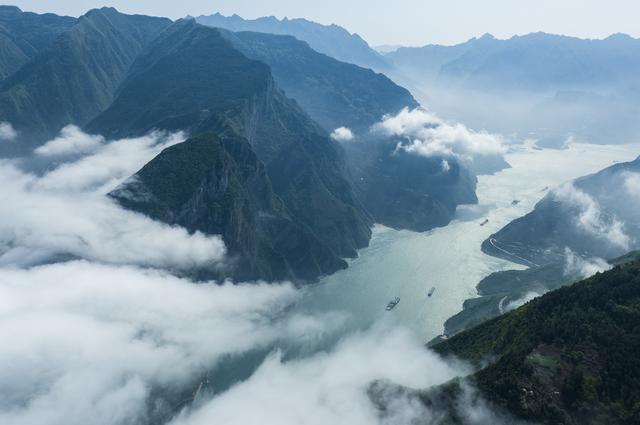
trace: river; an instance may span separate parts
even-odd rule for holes
[[[297,308],[302,313],[321,313],[332,311],[342,314],[344,318],[339,334],[345,335],[357,330],[366,328],[381,319],[394,321],[413,330],[425,342],[442,333],[445,320],[460,311],[464,300],[476,295],[476,284],[492,272],[523,267],[518,265],[483,254],[480,249],[482,241],[511,221],[529,212],[549,189],[574,178],[595,172],[616,162],[634,160],[640,153],[640,144],[628,145],[598,145],[574,144],[563,150],[538,149],[530,145],[514,145],[505,157],[512,167],[492,175],[479,177],[477,192],[479,200],[478,205],[460,207],[454,220],[448,226],[423,233],[396,230],[376,225],[370,246],[360,251],[358,258],[350,261],[349,268],[322,279],[320,283],[304,289],[305,294]],[[385,311],[386,303],[397,296],[401,302],[390,312]],[[433,296],[428,298],[427,293],[431,287],[436,287]],[[479,225],[485,220],[489,221],[483,226]],[[514,199],[520,202],[513,206]]]

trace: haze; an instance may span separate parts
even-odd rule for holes
[[[399,0],[392,2],[385,0],[350,1],[328,0],[321,2],[305,0],[274,0],[267,2],[252,0],[184,0],[180,2],[161,2],[150,0],[141,0],[134,2],[122,0],[67,0],[63,1],[15,0],[14,4],[25,10],[37,12],[50,12],[78,16],[93,8],[108,5],[125,12],[167,16],[175,19],[189,15],[209,14],[217,12],[227,15],[236,13],[245,18],[253,18],[273,15],[279,17],[301,17],[327,24],[335,23],[361,35],[372,45],[401,45],[454,44],[488,32],[499,38],[507,38],[513,35],[539,31],[589,38],[604,38],[613,33],[624,32],[636,37],[640,36],[637,18],[640,14],[640,4],[632,0],[566,0],[561,2],[554,0],[488,0],[481,2],[473,0]]]

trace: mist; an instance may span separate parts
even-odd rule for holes
[[[504,159],[504,155],[507,151],[507,143],[503,137],[483,131],[477,132],[469,129],[461,123],[444,121],[433,113],[423,108],[410,109],[405,108],[397,114],[384,116],[380,122],[373,126],[372,132],[398,139],[396,149],[409,153],[429,158],[437,157],[453,159],[465,165],[477,174],[491,174],[509,166]],[[443,171],[447,169],[447,165],[442,164]]]
[[[442,413],[417,401],[408,393],[434,387],[473,372],[471,367],[453,359],[443,359],[425,348],[423,340],[388,318],[356,333],[341,335],[347,316],[331,311],[310,314],[290,313],[303,293],[289,282],[269,284],[261,282],[196,282],[175,274],[192,267],[225,265],[225,248],[221,238],[162,224],[121,208],[106,195],[162,150],[185,139],[184,134],[155,133],[136,139],[108,140],[70,126],[27,158],[0,161],[0,178],[13,183],[0,188],[0,268],[0,343],[4,348],[0,354],[0,422],[21,425],[49,423],[114,425],[142,423],[194,424],[216,422],[246,424],[329,423],[433,423]],[[247,377],[216,388],[216,383],[231,368],[239,367],[251,353],[263,353]],[[452,400],[472,418],[500,418],[477,395],[472,401]],[[382,414],[378,399],[372,400],[371,387],[382,382],[407,391],[383,398],[389,408]],[[473,419],[467,423],[497,423]]]

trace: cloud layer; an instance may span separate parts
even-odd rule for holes
[[[0,423],[18,425],[55,424],[131,424],[144,419],[149,414],[147,402],[154,398],[156,404],[149,409],[166,409],[169,413],[176,407],[161,405],[170,401],[153,392],[187,389],[204,376],[224,356],[264,346],[300,328],[287,324],[287,318],[277,319],[283,310],[299,296],[293,286],[259,284],[243,285],[194,284],[159,271],[101,265],[80,261],[21,270],[5,268],[0,269],[0,341]]]
[[[294,310],[298,300],[307,293],[288,284],[196,283],[170,273],[198,266],[215,266],[224,261],[225,246],[219,237],[187,232],[122,209],[105,195],[166,147],[184,140],[181,134],[153,134],[140,138],[109,141],[68,126],[61,135],[38,150],[33,158],[0,162],[0,180],[11,183],[0,186],[0,327],[0,422],[15,425],[66,424],[124,425],[171,422],[176,425],[210,423],[245,424],[388,424],[435,423],[441,412],[428,409],[414,398],[398,395],[386,395],[384,401],[389,407],[383,416],[370,398],[369,389],[374,382],[387,382],[413,389],[430,387],[471,371],[456,362],[447,362],[424,348],[423,342],[388,318],[359,334],[341,335],[346,317],[330,311],[310,314]],[[500,423],[482,401],[477,396],[456,406],[471,423]],[[238,383],[245,358],[257,351],[271,354]],[[217,394],[208,389],[200,393],[201,384],[210,380],[214,387],[230,376],[232,387]],[[37,174],[20,167],[31,160],[46,165],[47,172]]]
[[[15,140],[17,136],[17,132],[10,123],[6,122],[0,122],[0,142],[10,142]]]
[[[127,177],[135,172],[165,147],[183,140],[181,135],[161,136],[151,135],[143,138],[121,140],[102,145],[93,153],[70,162],[65,162],[41,176],[24,172],[8,161],[0,162],[0,180],[12,183],[0,185],[0,250],[0,264],[26,266],[45,261],[55,255],[66,254],[95,261],[116,264],[130,264],[179,269],[187,269],[198,266],[212,266],[223,259],[225,248],[221,238],[198,233],[190,234],[182,228],[165,225],[121,208],[104,195]],[[91,136],[73,131],[81,140]],[[67,131],[65,135],[67,142],[71,134]],[[68,142],[72,146],[77,146],[76,142]]]
[[[613,246],[623,250],[628,251],[631,244],[631,237],[625,231],[625,223],[616,217],[609,214],[604,214],[598,201],[586,192],[579,189],[572,183],[567,183],[554,190],[553,195],[555,199],[577,209],[578,215],[576,218],[576,224],[578,228],[594,237],[607,242]]]
[[[500,137],[486,132],[476,132],[471,130],[459,123],[447,123],[432,113],[422,108],[411,109],[405,108],[396,115],[388,115],[383,117],[382,121],[374,126],[372,130],[387,136],[399,137],[403,140],[398,142],[397,149],[428,157],[454,157],[477,169],[481,169],[485,163],[501,159],[506,152],[504,140]]]
[[[98,135],[92,135],[84,133],[77,126],[69,125],[62,129],[59,136],[54,139],[35,149],[35,154],[41,156],[79,155],[96,151],[105,143],[105,139]]]
[[[354,140],[354,136],[352,132],[349,128],[343,127],[339,127],[334,130],[331,134],[331,138],[337,141],[343,142],[348,141]]]

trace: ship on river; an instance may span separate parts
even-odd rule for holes
[[[386,307],[386,311],[389,311],[396,307],[399,302],[400,302],[400,298],[398,297],[394,298],[396,299],[390,301],[387,305]]]

